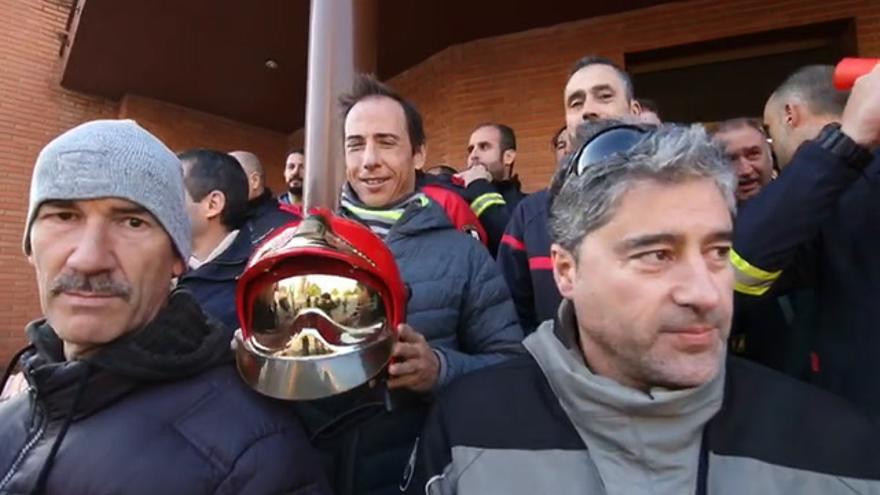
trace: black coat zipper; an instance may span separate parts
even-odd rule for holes
[[[12,479],[30,452],[41,439],[45,433],[46,425],[45,416],[35,399],[31,398],[35,414],[39,422],[39,426],[34,434],[26,443],[16,457],[9,469],[0,482],[0,492],[2,492]]]

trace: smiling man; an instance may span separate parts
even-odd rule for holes
[[[190,254],[190,226],[184,206],[184,186],[180,162],[164,144],[133,122],[105,120],[86,123],[57,137],[41,151],[34,169],[23,248],[35,270],[43,316],[26,327],[31,346],[24,351],[20,361],[30,389],[0,404],[0,494],[128,493],[133,494],[180,493],[204,494],[327,493],[311,449],[298,421],[282,408],[248,389],[231,366],[228,332],[207,319],[188,292],[171,290],[172,278],[182,275]]]
[[[519,354],[523,336],[505,283],[482,243],[455,228],[442,208],[416,189],[416,171],[425,161],[426,148],[421,116],[413,105],[379,81],[363,75],[357,79],[351,92],[341,99],[344,118],[344,143],[347,181],[342,194],[340,214],[364,224],[385,241],[393,255],[409,292],[405,324],[401,327],[388,372],[388,386],[394,406],[390,412],[383,409],[383,387],[357,389],[339,397],[300,406],[301,416],[307,419],[310,431],[316,431],[315,445],[335,461],[335,470],[331,473],[338,495],[395,493],[412,446],[434,394],[456,378]],[[380,411],[365,419],[364,410],[378,403]],[[351,420],[340,426],[334,423],[340,418],[348,418],[357,412],[359,420]]]
[[[735,209],[733,170],[701,127],[663,127],[653,132],[627,126],[598,132],[578,153],[575,165],[558,172],[562,187],[552,201],[550,223],[554,277],[564,299],[556,319],[545,322],[524,341],[528,355],[470,376],[454,385],[435,405],[419,443],[408,494],[575,493],[604,495],[721,493],[804,494],[875,493],[880,487],[880,462],[877,458],[878,426],[836,398],[758,366],[724,356],[732,309],[734,273],[728,261]]]

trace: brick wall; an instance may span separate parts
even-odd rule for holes
[[[28,191],[33,164],[37,154],[45,143],[64,130],[86,120],[116,117],[118,105],[113,101],[83,95],[64,90],[58,85],[61,75],[60,34],[64,32],[69,10],[68,2],[45,0],[0,0],[0,369],[23,341],[23,325],[40,314],[34,276],[21,251],[21,239],[26,212]]]
[[[24,341],[23,327],[30,320],[39,316],[40,312],[33,270],[21,252],[21,239],[26,212],[28,191],[33,164],[40,149],[51,139],[65,130],[85,121],[101,118],[133,118],[158,136],[173,149],[180,150],[192,147],[211,147],[223,150],[246,149],[255,152],[266,166],[269,185],[279,192],[283,188],[282,165],[287,142],[286,135],[160,101],[129,94],[119,102],[69,91],[60,86],[62,63],[60,52],[71,2],[64,0],[0,0],[0,284],[0,370]]]
[[[444,162],[460,167],[464,163],[466,142],[473,127],[482,121],[496,120],[514,127],[518,140],[517,168],[526,189],[534,190],[545,186],[554,167],[549,149],[549,138],[564,122],[562,91],[570,65],[578,58],[589,53],[605,55],[622,64],[624,53],[628,53],[801,25],[855,17],[859,51],[862,56],[880,56],[880,0],[698,0],[666,4],[646,9],[481,40],[448,48],[390,80],[393,86],[416,103],[425,117],[429,148],[428,164]]]
[[[161,101],[134,95],[126,95],[120,105],[119,118],[132,118],[156,135],[174,151],[181,151],[192,148],[211,148],[223,151],[246,150],[255,153],[260,159],[266,170],[268,185],[277,193],[285,188],[282,174],[288,137],[284,134],[258,127],[246,125],[232,120]]]
[[[499,120],[516,128],[519,147],[518,170],[528,190],[543,187],[553,168],[548,142],[551,135],[563,122],[562,89],[570,63],[586,53],[602,54],[622,62],[625,53],[838,19],[855,18],[860,55],[880,57],[880,0],[694,0],[472,42],[448,48],[392,79],[391,84],[416,102],[424,115],[429,139],[429,163],[447,162],[459,167],[463,163],[466,140],[473,126],[484,120]],[[175,149],[201,146],[250,149],[262,157],[272,187],[281,190],[281,166],[286,140],[302,141],[301,131],[287,136],[162,102],[129,94],[121,103],[66,91],[60,87],[60,35],[64,30],[69,8],[69,0],[0,0],[0,215],[0,364],[23,342],[22,326],[40,313],[31,269],[21,254],[20,245],[31,168],[39,148],[59,132],[88,119],[119,116],[135,118]]]

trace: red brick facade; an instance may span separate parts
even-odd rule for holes
[[[571,63],[585,54],[601,54],[623,64],[624,54],[801,25],[851,18],[856,19],[858,51],[861,56],[880,56],[880,0],[698,0],[665,4],[650,8],[477,41],[448,48],[391,80],[395,88],[415,101],[425,118],[431,164],[445,162],[460,168],[464,161],[466,142],[473,126],[487,120],[495,120],[514,127],[518,142],[518,171],[527,190],[543,188],[554,167],[549,149],[550,136],[564,123],[562,91]]]
[[[864,56],[880,56],[880,2],[873,0],[693,0],[452,46],[392,79],[391,83],[419,106],[425,117],[429,141],[429,163],[463,164],[465,142],[473,126],[484,120],[497,120],[512,126],[517,132],[519,148],[518,171],[529,191],[543,186],[552,170],[549,137],[563,122],[561,89],[571,62],[587,53],[600,53],[622,62],[625,53],[838,19],[855,18],[859,53]],[[40,313],[33,272],[21,253],[20,244],[32,165],[38,151],[49,139],[75,124],[95,118],[127,117],[136,119],[175,149],[203,146],[224,149],[245,148],[255,151],[266,164],[271,187],[280,188],[281,164],[287,136],[152,99],[129,95],[118,102],[67,91],[59,86],[61,66],[60,49],[70,6],[65,0],[0,0],[0,216],[0,367],[23,342],[22,326]],[[301,140],[301,131],[289,137],[295,141]]]
[[[153,99],[132,95],[125,95],[120,106],[119,117],[133,119],[157,136],[173,150],[178,151],[194,148],[210,148],[229,151],[236,150],[246,150],[254,152],[269,170],[267,176],[268,185],[275,191],[281,191],[284,187],[280,165],[284,160],[287,147],[287,135],[257,127],[247,125],[221,117]]]
[[[40,314],[33,270],[24,259],[21,246],[22,230],[27,208],[28,191],[34,159],[43,145],[63,130],[90,119],[117,117],[118,103],[106,99],[91,97],[64,90],[58,86],[61,75],[60,36],[65,30],[69,6],[60,1],[2,0],[0,4],[0,217],[0,346],[0,368],[23,341],[23,324]]]

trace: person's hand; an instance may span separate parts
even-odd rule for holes
[[[472,182],[479,179],[485,179],[491,183],[492,177],[485,165],[477,163],[466,170],[455,175],[463,181],[466,188]]]
[[[431,390],[438,380],[440,364],[439,359],[422,335],[406,324],[402,324],[398,326],[399,340],[395,343],[392,353],[392,362],[389,366],[388,371],[389,376],[388,385],[389,389],[406,388],[419,392],[425,392]]]
[[[842,116],[841,125],[841,131],[858,144],[870,149],[880,144],[880,63],[871,72],[857,79],[853,87]]]

